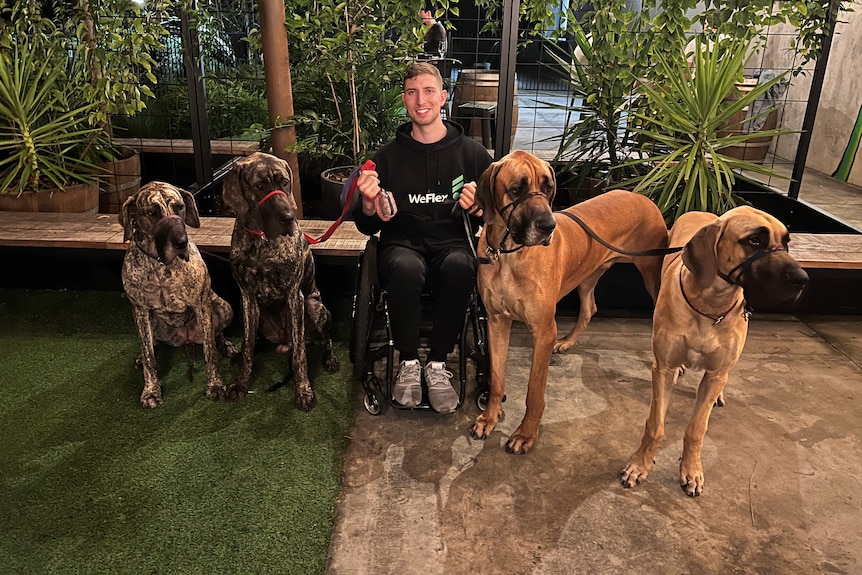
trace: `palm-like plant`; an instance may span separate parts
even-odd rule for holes
[[[60,51],[57,58],[40,59],[27,43],[22,43],[8,50],[0,50],[0,192],[8,190],[20,194],[27,190],[37,190],[42,187],[62,189],[71,182],[89,182],[97,178],[94,163],[88,154],[96,137],[102,129],[88,125],[88,115],[97,107],[98,103],[73,104],[67,91],[65,63],[66,55],[59,43],[53,50]],[[52,54],[52,49],[40,54]]]
[[[622,185],[637,185],[634,190],[652,197],[670,223],[685,212],[696,210],[721,214],[739,203],[732,192],[736,171],[742,170],[778,177],[776,172],[761,165],[724,155],[722,150],[731,146],[738,146],[755,137],[769,137],[789,133],[780,129],[748,133],[729,123],[733,116],[751,105],[774,85],[782,80],[784,74],[758,85],[748,93],[740,94],[735,82],[741,80],[751,41],[723,38],[704,44],[698,39],[694,53],[692,70],[683,54],[671,60],[665,54],[656,53],[656,65],[663,80],[661,84],[645,82],[638,87],[647,99],[647,108],[636,112],[638,131],[648,143],[651,169],[645,174],[627,181]],[[747,118],[742,122],[749,122],[774,110],[770,108],[752,118]],[[643,164],[645,160],[635,160],[627,165]]]

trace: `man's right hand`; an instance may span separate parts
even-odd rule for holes
[[[375,170],[362,170],[357,180],[357,187],[360,191],[363,214],[368,216],[376,214],[376,207],[375,205],[376,199],[381,190],[380,186],[379,175]]]

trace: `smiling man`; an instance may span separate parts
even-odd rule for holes
[[[476,279],[476,260],[471,249],[460,210],[454,209],[456,202],[474,216],[474,229],[481,214],[474,202],[476,182],[492,160],[481,144],[464,135],[461,126],[441,119],[441,109],[447,97],[439,71],[429,63],[417,62],[409,65],[404,76],[402,99],[411,121],[398,128],[395,139],[381,147],[373,158],[377,169],[362,171],[356,183],[361,194],[361,207],[354,212],[355,223],[361,232],[370,235],[379,232],[378,265],[379,281],[387,289],[394,344],[399,353],[400,363],[392,397],[401,406],[416,407],[422,399],[422,378],[424,374],[430,406],[439,413],[452,413],[459,403],[459,396],[451,384],[452,373],[446,367],[446,356],[454,349]],[[437,293],[424,370],[419,358],[420,296],[427,282],[432,280]],[[391,192],[397,212],[391,219],[377,211],[377,199],[382,190]]]

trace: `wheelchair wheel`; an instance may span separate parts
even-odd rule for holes
[[[477,408],[481,411],[485,411],[487,407],[489,399],[489,391],[484,391],[477,396],[476,400],[476,404]]]
[[[372,300],[372,293],[373,289],[370,266],[364,260],[360,266],[354,298],[353,320],[351,325],[350,346],[350,354],[353,365],[353,373],[357,380],[361,380],[366,377],[367,350],[371,327],[371,308],[374,304]]]
[[[365,394],[363,400],[363,404],[368,414],[376,416],[381,415],[385,412],[388,405],[385,398],[380,390],[376,389],[368,389]]]

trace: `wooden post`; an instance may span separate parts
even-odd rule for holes
[[[264,68],[270,125],[275,126],[294,114],[287,33],[285,26],[285,9],[283,0],[260,0],[258,4],[260,17],[262,46],[264,58]],[[294,143],[296,139],[295,128],[291,126],[272,129],[272,142],[273,154],[287,161],[293,173],[292,190],[297,206],[297,218],[303,219],[303,210],[297,154],[285,152],[287,146]]]

